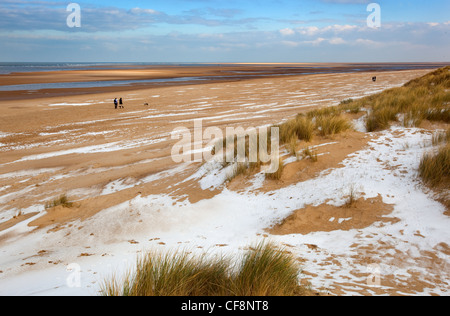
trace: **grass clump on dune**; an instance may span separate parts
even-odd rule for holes
[[[279,180],[281,179],[284,168],[284,163],[282,158],[280,157],[278,157],[278,167],[276,171],[271,173],[270,172],[266,173],[266,179],[275,180]]]
[[[437,153],[433,154],[428,153],[424,155],[420,163],[419,169],[419,173],[423,180],[430,185],[435,186],[442,184],[444,181],[448,183],[450,179],[450,144],[446,143],[448,144],[439,149]]]
[[[109,283],[105,287],[102,291],[103,295],[114,296],[192,296],[209,295],[213,293],[221,294],[223,285],[226,282],[228,265],[225,260],[207,260],[201,257],[195,258],[191,258],[186,251],[185,253],[161,254],[149,253],[138,259],[135,272],[127,275],[122,285],[119,285],[115,280]]]
[[[45,205],[45,209],[48,209],[53,208],[58,206],[62,206],[66,208],[71,208],[73,205],[73,203],[69,201],[69,199],[65,194],[63,195],[62,195],[58,198],[46,203]]]
[[[398,112],[396,108],[386,107],[381,107],[371,111],[366,120],[366,130],[369,132],[380,130],[384,130],[390,126],[390,122],[397,120],[397,116]]]
[[[450,142],[450,128],[448,128],[447,131],[439,131],[434,134],[432,138],[432,145],[436,146],[439,145],[443,144],[448,143]]]
[[[240,260],[233,264],[231,259],[223,257],[192,256],[187,252],[177,252],[165,255],[153,253],[149,253],[140,258],[137,262],[135,271],[126,275],[124,281],[120,282],[115,278],[105,282],[101,289],[101,294],[105,296],[292,296],[301,294],[304,290],[299,286],[299,267],[295,258],[281,249],[271,244],[262,243],[247,251]]]
[[[351,113],[356,114],[362,111],[362,104],[350,98],[350,99],[343,100],[338,107],[345,111]]]
[[[232,295],[243,296],[291,296],[299,294],[302,290],[299,284],[299,266],[296,260],[292,255],[273,245],[262,243],[245,253],[243,259],[238,265],[237,273],[232,276],[231,285],[232,283]]]
[[[302,155],[303,159],[305,159],[307,158],[314,162],[317,162],[318,160],[318,155],[316,150],[308,147],[306,147],[303,152]]]
[[[434,135],[432,139],[433,145],[440,146],[436,152],[432,153],[426,153],[422,158],[419,167],[419,174],[424,181],[426,183],[434,187],[442,185],[448,189],[450,182],[450,128],[448,128],[446,132],[440,132]]]
[[[279,126],[280,130],[280,143],[285,144],[291,141],[293,137],[297,138],[299,140],[303,140],[309,142],[312,140],[315,128],[314,124],[312,120],[306,117],[302,116],[298,116],[294,119],[292,119]]]
[[[297,141],[311,142],[315,135],[326,136],[332,136],[353,128],[351,124],[342,114],[344,110],[340,107],[333,106],[312,110],[304,114],[299,114],[293,119],[291,119],[278,126],[280,129],[280,144],[285,145],[289,153],[296,156]],[[347,102],[353,102],[351,99]]]
[[[331,116],[321,116],[316,119],[316,125],[318,129],[321,136],[332,136],[343,132],[348,130],[352,128],[351,123],[345,118],[341,115],[333,115]]]

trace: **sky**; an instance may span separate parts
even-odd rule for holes
[[[339,0],[153,0],[117,0],[77,1],[79,10],[71,11],[66,10],[71,1],[47,0],[0,0],[0,62],[203,62],[207,63],[226,62],[450,62],[450,1],[446,0]],[[373,3],[379,4],[375,9],[368,7]],[[74,22],[81,22],[78,28]]]

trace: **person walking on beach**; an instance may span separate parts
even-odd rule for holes
[[[114,100],[115,109],[119,108],[118,107],[118,102],[116,97]]]
[[[119,102],[120,108],[124,108],[123,103],[123,99],[121,98],[120,97]]]

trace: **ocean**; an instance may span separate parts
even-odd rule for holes
[[[166,65],[175,66],[179,65],[186,66],[218,65],[216,64],[174,63],[122,63],[118,62],[114,63],[106,63],[102,62],[90,63],[47,62],[0,62],[0,75],[5,74],[29,72],[44,72],[53,71],[76,70],[88,70],[93,68],[98,69],[132,69],[136,67]]]
[[[76,70],[87,69],[91,68],[95,66],[102,67],[109,67],[111,64],[91,63],[42,63],[20,62],[15,63],[13,62],[2,62],[0,65],[0,74],[22,73],[25,72],[45,72],[49,71],[72,70]]]

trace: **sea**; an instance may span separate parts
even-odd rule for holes
[[[122,69],[133,68],[141,66],[164,65],[169,65],[173,66],[182,65],[194,65],[194,64],[170,63],[122,63],[118,62],[112,63],[99,62],[95,63],[78,63],[56,62],[0,62],[0,75],[15,73],[32,72],[64,71],[67,70],[88,70],[93,68],[106,70],[111,69]],[[195,64],[196,65],[203,65],[203,64]],[[205,66],[210,64],[204,64]]]

